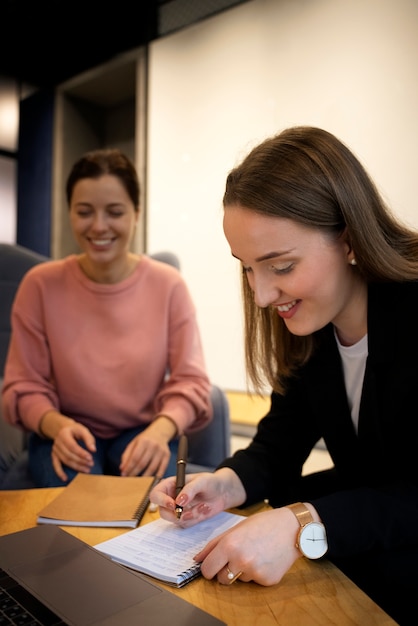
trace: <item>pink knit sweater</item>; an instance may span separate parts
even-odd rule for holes
[[[12,312],[12,336],[6,365],[2,398],[5,420],[31,430],[37,430],[41,418],[47,411],[54,409],[86,425],[94,435],[105,438],[116,436],[125,429],[149,422],[159,413],[173,418],[180,432],[195,430],[204,426],[211,418],[209,397],[210,385],[206,372],[194,307],[187,288],[179,272],[170,266],[143,256],[132,276],[116,284],[99,284],[88,279],[80,268],[76,256],[72,255],[63,260],[47,262],[34,267],[25,276],[17,292]]]

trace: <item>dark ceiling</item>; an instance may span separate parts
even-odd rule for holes
[[[25,85],[41,88],[51,88],[113,59],[119,55],[141,47],[162,36],[166,35],[249,0],[112,0],[71,0],[67,3],[60,0],[0,0],[0,76],[11,78]]]
[[[60,0],[0,0],[0,75],[15,79],[22,83],[27,83],[41,87],[52,87],[111,59],[120,54],[144,45],[157,37],[158,27],[158,8],[163,2],[156,0],[116,0],[109,2],[91,0],[64,2]]]

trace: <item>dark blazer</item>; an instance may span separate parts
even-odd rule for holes
[[[418,283],[370,284],[368,295],[368,354],[360,409],[358,435],[353,426],[346,397],[341,361],[331,325],[317,333],[318,347],[310,361],[290,383],[286,395],[271,394],[271,410],[261,421],[254,439],[250,446],[222,464],[234,469],[241,479],[246,490],[248,499],[245,505],[267,498],[274,507],[299,500],[312,502],[326,525],[330,557],[350,557],[359,554],[418,547],[418,296]],[[302,466],[316,443],[323,436],[336,470],[301,479]]]

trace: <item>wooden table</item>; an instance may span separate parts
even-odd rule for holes
[[[309,561],[301,558],[292,567],[279,584],[269,587],[263,587],[253,583],[238,582],[228,587],[201,577],[178,590],[161,584],[175,594],[226,622],[228,626],[270,626],[279,624],[287,626],[333,625],[338,626],[368,625],[395,625],[394,621],[338,569],[325,559],[320,562]],[[62,488],[0,491],[0,535],[22,530],[36,525],[37,512],[61,492]],[[101,528],[63,527],[67,531],[90,545],[93,545],[127,531],[123,529]],[[142,524],[157,518],[159,513],[146,512]]]

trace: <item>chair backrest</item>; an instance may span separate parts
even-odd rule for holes
[[[11,327],[10,320],[13,301],[19,284],[25,273],[32,267],[37,264],[48,260],[48,258],[24,247],[12,244],[0,243],[0,392],[2,387],[2,381],[11,333]],[[27,472],[27,434],[5,422],[3,418],[0,404],[0,489],[11,489],[32,488],[35,487]]]
[[[189,449],[187,472],[192,473],[200,471],[211,471],[215,469],[217,465],[226,458],[230,456],[231,450],[231,441],[230,418],[229,404],[226,395],[222,389],[216,385],[212,385],[211,392],[211,400],[213,411],[213,419],[205,428],[189,435],[188,439]]]
[[[170,251],[161,251],[148,255],[154,259],[165,263],[171,265],[180,271],[180,261],[177,255]]]
[[[37,264],[48,260],[48,258],[31,250],[18,245],[0,243],[0,377],[3,376],[5,362],[11,333],[10,318],[12,305],[16,291],[21,280],[25,273],[32,267]]]
[[[211,400],[213,412],[213,419],[205,428],[189,435],[188,440],[189,451],[187,471],[190,473],[201,471],[212,471],[223,460],[230,455],[231,447],[230,414],[228,401],[226,395],[219,386],[212,385],[211,390]],[[180,262],[177,256],[168,250],[149,255],[155,259],[164,262],[173,266],[180,270]]]

